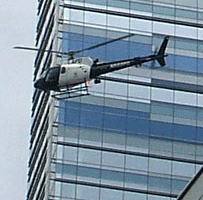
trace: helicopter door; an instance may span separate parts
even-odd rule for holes
[[[48,86],[49,87],[53,88],[57,87],[59,78],[59,75],[60,67],[53,67],[52,69],[51,67],[48,71],[46,78],[46,83]]]

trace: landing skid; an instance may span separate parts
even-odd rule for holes
[[[81,85],[80,87],[70,88],[69,88],[64,91],[62,91],[59,93],[52,95],[52,97],[58,100],[63,100],[67,99],[72,98],[83,96],[89,95],[88,88],[88,86],[87,85],[83,86]]]

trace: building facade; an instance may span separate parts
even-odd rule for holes
[[[62,100],[58,100],[52,97],[52,92],[43,92],[36,89],[33,94],[32,121],[30,143],[30,151],[28,177],[28,188],[27,199],[46,199],[109,200],[113,199],[120,200],[174,200],[200,168],[203,163],[203,51],[203,2],[199,0],[102,0],[40,0],[38,4],[38,19],[36,39],[36,46],[42,50],[37,53],[35,61],[34,78],[35,81],[45,69],[66,62],[68,56],[53,54],[51,50],[66,52],[73,50],[78,50],[129,34],[134,32],[134,36],[81,53],[77,57],[90,56],[101,61],[112,61],[153,54],[159,46],[166,35],[170,36],[166,61],[167,65],[163,68],[156,62],[148,63],[139,68],[134,67],[105,75],[100,84],[91,83],[89,90],[90,95]]]

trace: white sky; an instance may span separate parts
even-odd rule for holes
[[[20,200],[25,199],[27,188],[27,163],[29,139],[30,122],[32,89],[32,77],[34,53],[22,51],[12,50],[13,46],[22,45],[33,46],[35,41],[36,11],[37,0],[0,0],[0,82],[0,149],[0,199],[13,200]]]

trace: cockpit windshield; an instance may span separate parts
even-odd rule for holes
[[[55,68],[50,68],[47,73],[46,78],[46,82],[54,82],[58,81],[58,79],[60,67],[53,67]]]
[[[47,74],[47,70],[45,70],[40,76],[40,78],[45,78],[46,74]]]

